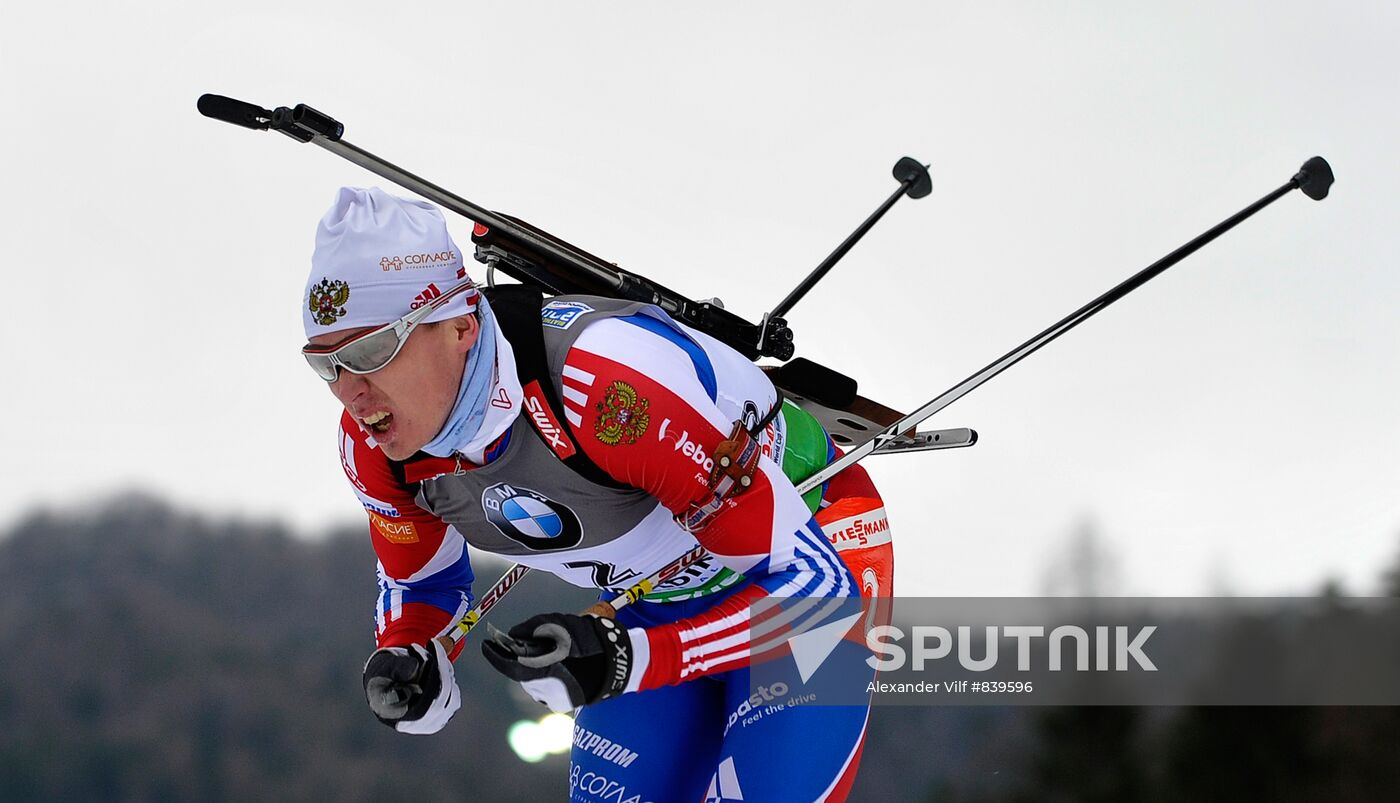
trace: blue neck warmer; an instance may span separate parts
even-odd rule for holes
[[[496,363],[496,320],[484,296],[477,302],[481,328],[476,344],[470,350],[456,402],[442,429],[422,450],[436,457],[451,457],[458,451],[464,449],[477,434],[487,413],[488,401],[493,383],[493,374]]]

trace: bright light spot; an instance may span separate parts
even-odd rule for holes
[[[562,754],[570,750],[572,742],[573,722],[572,718],[565,714],[550,713],[538,721],[522,720],[515,723],[509,728],[507,735],[508,744],[520,759],[529,763],[537,763],[549,755]]]
[[[540,761],[548,754],[540,747],[538,735],[539,726],[535,721],[523,720],[515,723],[509,728],[507,735],[508,744],[520,759],[529,763],[535,763]]]
[[[563,754],[571,749],[574,723],[572,717],[566,714],[556,713],[551,713],[542,718],[539,722],[539,733],[546,750],[551,754]]]

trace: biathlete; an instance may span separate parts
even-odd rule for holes
[[[831,459],[835,448],[816,420],[780,396],[762,370],[732,348],[671,319],[655,306],[592,296],[543,297],[525,286],[477,289],[436,207],[371,189],[342,188],[319,226],[303,305],[307,361],[344,407],[338,437],[344,470],[367,514],[378,563],[377,647],[364,666],[364,688],[373,714],[402,733],[438,732],[461,705],[450,653],[437,641],[474,603],[468,544],[611,596],[702,544],[710,556],[611,618],[558,612],[538,615],[510,629],[509,637],[550,650],[510,650],[510,639],[481,641],[488,662],[556,711],[577,709],[569,794],[577,801],[804,801],[845,799],[857,771],[869,710],[860,706],[754,706],[750,684],[750,605],[763,598],[890,596],[893,553],[879,495],[859,465],[801,497],[793,485]],[[716,469],[716,452],[737,447],[757,455],[727,473]],[[815,617],[823,606],[792,609]],[[854,527],[870,537],[841,538]]]

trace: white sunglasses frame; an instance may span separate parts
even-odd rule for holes
[[[317,376],[329,384],[339,380],[339,368],[357,375],[371,374],[385,367],[399,354],[412,331],[429,315],[463,292],[476,287],[475,281],[468,280],[394,321],[373,330],[362,333],[332,347],[303,346],[303,355]],[[346,349],[393,330],[397,340],[394,350],[381,364],[369,369],[357,368],[347,363],[341,355]]]

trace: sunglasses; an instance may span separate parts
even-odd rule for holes
[[[302,350],[303,355],[316,374],[327,383],[338,380],[340,367],[359,376],[380,370],[396,357],[414,328],[432,313],[462,293],[475,288],[475,282],[468,280],[395,321],[373,330],[362,333],[340,343],[326,346],[306,345]]]

